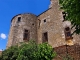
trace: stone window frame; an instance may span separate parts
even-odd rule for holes
[[[22,17],[20,16],[18,17],[17,18],[17,23],[21,22]]]
[[[21,21],[22,19],[22,17],[20,16],[18,16],[14,18],[11,24],[11,26],[19,26],[19,24]],[[18,18],[21,17],[20,21],[20,22],[19,21],[18,23]]]
[[[28,42],[30,38],[30,31],[28,29],[25,29],[23,30],[23,40],[24,42]],[[28,37],[27,38],[24,36],[25,34],[28,34]],[[25,31],[25,30],[28,30],[28,32]],[[26,39],[28,39],[26,40]]]
[[[47,42],[48,42],[48,32],[43,32],[42,35],[42,43]],[[46,37],[43,35],[47,34],[47,36]]]
[[[50,15],[42,19],[38,19],[38,27],[41,28],[39,27],[43,24],[47,24],[45,23],[50,22]],[[46,19],[46,22],[43,21]]]
[[[65,36],[65,40],[68,40],[73,38],[71,34],[71,30],[70,27],[65,27],[64,30]],[[68,35],[68,33],[69,33],[69,34]]]
[[[48,22],[50,22],[50,15],[48,15],[48,16],[42,19],[43,23],[44,24]],[[44,21],[45,20],[47,21]]]
[[[47,22],[45,18],[44,21],[45,24]]]

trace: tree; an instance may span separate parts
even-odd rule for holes
[[[3,51],[1,57],[0,55],[0,60],[16,60],[19,53],[18,46],[16,45],[17,46],[12,46],[6,50]]]
[[[19,50],[19,54],[17,60],[37,60],[38,59],[37,56],[38,58],[37,52],[38,54],[38,46],[34,41],[30,41],[30,42],[26,44],[27,43],[22,43],[20,47],[19,48],[20,52]]]
[[[80,0],[59,0],[60,6],[61,4],[61,9],[65,10],[63,11],[67,13],[66,20],[72,21],[71,22],[73,26],[71,27],[73,28],[74,26],[75,30],[73,33],[75,33],[80,34]]]
[[[46,43],[42,43],[44,44],[39,44],[38,48],[39,58],[38,60],[51,60],[56,56],[56,52],[52,52],[54,51],[52,47],[48,44]]]
[[[20,43],[20,45],[13,46],[9,48],[8,49],[3,51],[2,55],[0,56],[0,60],[52,60],[56,55],[56,54],[51,46],[47,43],[38,44],[33,41],[28,42],[30,43]]]

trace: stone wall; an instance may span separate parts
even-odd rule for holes
[[[16,44],[16,43],[23,42],[23,37],[24,31],[25,29],[29,30],[30,34],[30,38],[28,39],[32,40],[31,39],[35,40],[39,43],[42,43],[43,39],[43,33],[47,32],[48,34],[48,42],[53,48],[56,47],[66,45],[65,36],[63,24],[64,23],[63,20],[62,10],[60,10],[59,1],[60,0],[49,0],[51,1],[51,5],[49,9],[40,14],[41,15],[36,16],[32,14],[19,14],[13,17],[12,19],[10,31],[8,40],[7,47],[9,47]],[[72,40],[75,45],[77,43],[80,44],[80,38],[79,40],[80,36],[80,35],[74,34],[73,36],[73,40]],[[21,17],[21,21],[20,22],[16,22],[18,21],[18,17]],[[71,32],[72,32],[76,29],[72,29]]]
[[[7,48],[16,44],[20,42],[23,42],[23,37],[24,31],[25,29],[29,31],[30,32],[29,39],[30,40],[32,39],[37,41],[39,43],[43,43],[43,33],[47,32],[48,33],[48,37],[46,38],[48,38],[48,42],[54,49],[57,53],[58,56],[53,60],[62,60],[64,56],[68,56],[66,55],[68,54],[73,57],[74,60],[80,60],[80,35],[75,34],[72,36],[73,38],[72,40],[74,45],[72,46],[67,46],[66,43],[64,30],[63,23],[64,23],[63,20],[62,10],[60,10],[59,4],[59,0],[50,0],[51,2],[51,4],[48,10],[44,11],[44,12],[37,16],[34,15],[29,13],[30,14],[26,13],[28,14],[19,14],[13,17],[12,19],[10,31],[7,45]],[[18,22],[18,17],[21,17],[21,21]],[[71,32],[72,32],[76,29],[73,28],[72,30],[71,28]]]
[[[21,14],[19,15],[18,15],[14,17],[13,17],[10,30],[8,41],[7,47],[14,45],[20,42],[23,42],[23,38],[24,32],[25,29],[29,31],[29,40],[34,39],[32,40],[37,40],[37,21],[36,23],[37,17],[35,15],[31,14]],[[18,21],[18,17],[22,17],[21,18],[20,20],[22,21]]]
[[[65,28],[63,24],[64,24],[63,19],[64,21],[63,16],[61,8],[60,10],[59,0],[51,0],[51,7],[47,10],[39,15],[38,17],[37,24],[37,29],[38,39],[38,43],[42,43],[43,39],[42,41],[43,37],[42,34],[46,32],[48,33],[48,42],[52,47],[56,47],[64,45],[66,45],[65,34],[64,30]],[[73,44],[77,44],[76,43],[80,44],[80,40],[79,37],[80,39],[80,35],[75,34],[71,36],[74,38],[72,40]],[[71,33],[76,29],[73,29],[75,28],[71,29]],[[72,25],[68,26],[71,28]],[[46,22],[43,21],[46,20]]]
[[[80,45],[78,44],[74,44],[76,45],[69,46],[65,45],[54,48],[54,49],[57,53],[57,58],[56,56],[55,60],[63,60],[64,57],[68,57],[68,56],[73,59],[76,60],[80,60]]]
[[[37,21],[39,21],[39,20],[41,21],[39,25],[39,22],[38,22],[37,27],[39,28],[37,30],[38,30],[38,43],[42,43],[42,35],[44,32],[47,32],[48,33],[48,42],[52,47],[57,47],[62,45],[65,45],[67,43],[65,42],[64,28],[63,28],[63,25],[62,25],[63,23],[62,21],[63,21],[63,17],[62,17],[62,11],[59,9],[59,5],[58,2],[55,1],[53,1],[53,4],[52,7],[48,10],[46,12],[44,12],[38,16],[38,20]],[[43,21],[46,19],[46,22]],[[40,25],[40,26],[39,26]]]

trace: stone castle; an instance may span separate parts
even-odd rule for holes
[[[79,38],[80,36],[75,34],[72,36],[71,37],[71,33],[76,29],[72,28],[74,29],[71,29],[71,26],[69,22],[67,21],[65,21],[64,15],[65,15],[63,11],[63,10],[60,9],[59,1],[57,0],[50,0],[51,3],[48,10],[44,11],[44,12],[37,16],[33,14],[29,13],[21,14],[19,14],[13,17],[11,21],[11,26],[8,40],[7,47],[7,48],[16,44],[20,42],[28,42],[30,40],[34,40],[38,43],[42,43],[47,42],[54,48],[61,46],[70,45],[80,44],[80,40]]]

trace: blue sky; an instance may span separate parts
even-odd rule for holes
[[[32,13],[36,15],[38,15],[48,9],[48,8],[50,4],[50,0],[0,0],[0,50],[3,49],[3,51],[6,47],[7,42],[10,28],[10,25],[12,17],[13,17],[18,14],[25,13]]]

